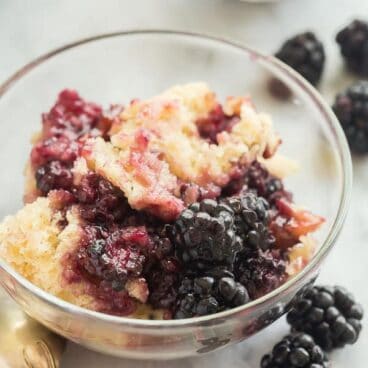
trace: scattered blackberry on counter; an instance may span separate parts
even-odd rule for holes
[[[268,215],[269,205],[265,199],[249,192],[239,197],[233,197],[223,200],[224,204],[231,208],[231,209],[235,215],[234,220],[236,232],[244,242],[244,246],[254,249],[260,248],[260,249],[265,250],[269,249],[274,243],[274,239],[268,229]]]
[[[312,32],[306,32],[297,35],[291,38],[284,43],[279,51],[274,55],[279,59],[287,64],[299,73],[312,84],[315,85],[319,82],[324,68],[325,60],[325,54],[323,45]]]
[[[310,368],[328,368],[328,361],[326,356],[321,347],[317,345],[311,336],[302,333],[286,335],[281,341],[275,345],[271,353],[264,356],[261,361],[261,368],[295,368],[299,367]]]
[[[279,250],[271,250],[264,252],[259,249],[255,251],[247,250],[240,252],[237,256],[234,268],[234,272],[238,281],[244,285],[247,289],[251,298],[255,299],[275,289],[285,281],[286,277],[286,262],[281,254]]]
[[[346,27],[339,32],[336,37],[336,40],[340,47],[342,56],[344,57],[346,63],[351,70],[363,76],[368,76],[368,22],[363,21],[359,20],[355,20]]]
[[[359,81],[337,96],[333,106],[333,109],[342,126],[352,151],[362,154],[368,152],[368,81]]]
[[[357,340],[362,327],[361,322],[363,315],[363,310],[361,306],[356,303],[352,295],[343,288],[339,287],[324,287],[316,286],[307,290],[303,297],[297,303],[287,316],[287,320],[294,330],[301,331],[310,334],[320,346],[326,350],[330,350],[333,348],[342,347],[347,344],[354,344]]]
[[[179,259],[186,263],[198,264],[203,263],[211,263],[211,266],[220,263],[232,264],[236,255],[242,248],[242,241],[235,232],[234,225],[234,215],[229,207],[214,200],[207,199],[193,204],[187,209],[183,211],[171,229],[171,233]]]
[[[179,294],[177,304],[177,310],[175,314],[175,319],[188,318],[195,316],[201,316],[216,313],[220,311],[245,304],[249,301],[249,296],[245,287],[230,277],[222,277],[218,279],[208,276],[201,277],[184,277],[178,290]]]

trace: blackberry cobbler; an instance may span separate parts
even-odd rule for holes
[[[283,177],[295,169],[294,162],[276,153],[281,140],[273,130],[270,117],[257,111],[249,97],[229,97],[222,106],[214,94],[203,82],[174,87],[155,97],[145,100],[134,100],[125,106],[115,104],[105,111],[98,105],[84,100],[73,90],[63,90],[50,111],[42,115],[42,131],[35,139],[26,172],[25,207],[14,216],[7,217],[0,226],[0,255],[21,274],[37,286],[67,301],[86,308],[115,315],[155,319],[185,318],[210,314],[245,304],[273,290],[302,269],[313,255],[314,241],[310,234],[318,229],[323,222],[322,218],[294,205],[291,193],[284,188]]]

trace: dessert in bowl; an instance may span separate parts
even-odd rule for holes
[[[276,153],[281,140],[273,130],[270,117],[257,112],[250,97],[228,97],[223,106],[205,83],[192,83],[173,87],[159,95],[143,101],[134,99],[125,107],[116,105],[104,112],[99,105],[84,101],[75,90],[63,90],[50,111],[42,115],[43,130],[35,139],[27,168],[25,201],[29,203],[14,216],[7,217],[0,227],[1,257],[32,283],[62,299],[93,310],[124,316],[142,316],[143,309],[149,318],[186,318],[210,314],[245,304],[273,290],[304,267],[312,257],[315,249],[311,235],[325,222],[322,218],[294,205],[291,194],[285,189],[280,176],[294,169],[296,164]]]
[[[260,112],[258,101],[273,108],[277,104],[281,110],[288,106],[287,102],[268,102],[263,86],[265,74],[254,83],[254,72],[241,88],[233,82],[223,82],[220,70],[196,66],[203,74],[202,79],[219,86],[219,98],[204,82],[184,83],[168,88],[145,87],[141,100],[127,77],[124,93],[127,99],[112,100],[105,97],[117,90],[118,82],[108,87],[104,96],[99,88],[106,72],[97,73],[92,90],[99,91],[104,107],[81,97],[75,90],[62,90],[49,111],[42,114],[42,131],[34,137],[26,174],[25,206],[15,215],[6,218],[0,228],[1,258],[5,260],[3,285],[29,314],[65,336],[99,350],[123,356],[155,358],[179,357],[209,351],[251,335],[280,316],[294,295],[315,276],[319,265],[328,248],[325,242],[334,238],[343,218],[349,179],[326,175],[320,179],[318,190],[326,189],[331,196],[338,194],[340,202],[316,208],[317,216],[297,204],[283,179],[300,165],[299,173],[309,169],[303,157],[293,151],[289,159],[279,152],[282,137],[287,149],[288,137],[274,128],[270,116]],[[205,51],[223,68],[222,56],[226,56],[234,67],[242,68],[243,61],[251,67],[262,68],[268,63],[284,72],[283,78],[295,78],[290,87],[310,99],[304,107],[314,103],[316,108],[310,118],[322,126],[326,115],[332,122],[327,133],[320,132],[327,140],[323,147],[330,169],[340,174],[349,169],[349,158],[334,149],[345,143],[333,117],[307,86],[279,63],[219,41],[189,35],[160,32],[139,32],[126,35],[111,35],[77,48],[73,63],[85,62],[87,54],[101,42],[113,53],[122,51],[131,57],[125,77],[131,75],[129,66],[134,58],[143,55],[136,42],[145,42],[144,73],[157,86],[152,70],[165,68],[159,65],[160,48],[169,49],[175,44],[178,52],[188,58]],[[188,82],[200,73],[189,68],[178,78],[166,64],[167,79]],[[313,188],[303,189],[303,204],[316,195]],[[299,149],[305,154],[316,153],[314,145],[312,150]],[[109,43],[122,42],[118,50]],[[216,46],[226,47],[216,56]],[[116,68],[116,55],[110,55]],[[320,228],[315,239],[310,235]],[[298,143],[310,141],[307,136]],[[68,51],[61,58],[69,59]],[[247,60],[243,52],[253,57]],[[285,120],[290,111],[284,110]],[[59,60],[67,66],[68,60]],[[313,170],[305,176],[311,178]]]

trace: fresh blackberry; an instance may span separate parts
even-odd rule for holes
[[[246,288],[231,277],[222,277],[218,279],[210,276],[204,276],[200,277],[185,277],[182,281],[178,290],[177,309],[175,313],[175,318],[179,319],[212,314],[227,309],[245,304],[249,301],[249,296]]]
[[[308,289],[304,295],[287,315],[287,320],[294,330],[305,332],[313,336],[316,342],[323,348],[327,350],[337,347],[342,347],[347,344],[352,344],[357,341],[361,328],[361,320],[363,316],[363,310],[361,306],[356,303],[352,295],[343,288],[339,287],[324,287],[316,286]]]
[[[254,249],[259,248],[263,250],[269,249],[272,246],[274,239],[268,229],[268,214],[269,206],[266,200],[261,197],[259,197],[253,193],[246,193],[238,197],[233,197],[222,200],[225,205],[231,208],[235,215],[234,220],[236,232],[240,236],[244,243],[244,246]]]
[[[340,47],[341,53],[344,58],[347,65],[351,70],[363,76],[368,76],[368,22],[358,20],[354,20],[337,34],[336,40]]]
[[[342,126],[352,151],[362,154],[368,152],[368,81],[359,81],[337,96],[334,104],[333,109]]]
[[[313,85],[316,85],[320,79],[324,68],[325,60],[325,54],[323,45],[312,32],[304,32],[306,33],[299,34],[288,40],[284,43],[279,51],[274,55],[287,64],[298,72]]]
[[[184,262],[198,265],[211,263],[211,267],[215,264],[232,264],[236,255],[242,248],[242,241],[236,234],[234,228],[234,215],[231,209],[226,205],[210,199],[205,200],[192,204],[188,209],[184,210],[171,228],[171,233],[178,257]]]
[[[235,275],[237,280],[244,285],[247,289],[251,298],[255,299],[275,289],[283,283],[286,279],[286,263],[283,256],[279,250],[269,250],[264,252],[259,249],[257,250],[248,250],[246,249],[237,255],[234,270]]]
[[[266,355],[262,358],[260,368],[295,368],[299,367],[308,368],[328,368],[328,363],[327,358],[320,346],[316,344],[312,337],[306,334],[300,333],[285,336],[280,342],[275,345],[271,353]]]

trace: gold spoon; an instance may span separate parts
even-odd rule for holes
[[[59,368],[62,353],[65,347],[65,340],[51,332],[40,324],[30,318],[24,313],[20,309],[1,289],[0,294],[0,326],[1,330],[0,339],[0,368]]]

